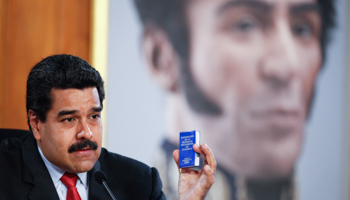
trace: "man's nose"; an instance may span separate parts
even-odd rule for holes
[[[275,26],[273,30],[271,30],[271,34],[269,38],[266,43],[266,52],[259,67],[260,71],[260,75],[264,81],[265,81],[271,86],[278,88],[287,87],[293,79],[298,75],[299,59],[297,49],[297,42],[294,38],[292,31],[288,22],[281,19],[277,21]]]
[[[85,139],[90,139],[93,135],[93,133],[92,133],[88,124],[86,121],[81,121],[80,123],[80,127],[78,132],[77,134],[77,138],[78,140]]]

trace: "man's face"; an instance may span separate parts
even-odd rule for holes
[[[313,93],[315,80],[321,65],[321,50],[320,45],[321,21],[316,0],[191,0],[187,7],[188,23],[190,34],[190,53],[188,62],[190,73],[196,86],[206,98],[220,109],[221,114],[217,116],[204,115],[197,113],[207,130],[211,130],[206,139],[216,153],[217,160],[224,165],[233,166],[235,172],[239,172],[246,176],[254,178],[280,177],[287,176],[292,170],[301,148],[304,127]]]
[[[83,89],[52,89],[50,93],[52,98],[52,107],[47,113],[47,117],[45,122],[38,121],[39,138],[35,135],[37,140],[42,140],[37,142],[46,158],[52,163],[58,167],[68,172],[75,173],[90,171],[99,157],[101,150],[101,134],[102,130],[101,115],[101,110],[102,110],[97,89],[93,87]],[[89,140],[98,146],[90,145],[76,145]]]

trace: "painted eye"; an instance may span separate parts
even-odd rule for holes
[[[312,36],[313,35],[313,31],[311,27],[306,23],[298,23],[294,25],[292,29],[294,35],[298,36],[299,37],[308,38]]]
[[[249,32],[255,29],[258,25],[258,23],[253,18],[249,17],[248,17],[246,18],[245,18],[241,20],[240,20],[234,24],[234,29],[242,32]]]

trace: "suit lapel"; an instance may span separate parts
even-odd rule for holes
[[[23,154],[23,181],[33,185],[32,189],[28,195],[28,199],[33,200],[40,200],[44,199],[47,200],[60,200],[49,173],[38,151],[36,142],[33,136],[31,134],[23,143],[22,156]],[[89,199],[100,200],[111,199],[107,191],[102,184],[100,184],[96,181],[94,177],[94,173],[101,170],[99,159],[95,164],[92,170],[88,171],[89,191]],[[118,198],[118,194],[114,194],[117,198]]]
[[[22,152],[23,158],[23,181],[34,185],[31,191],[28,195],[29,200],[33,200],[48,199],[59,200],[59,198],[49,173],[38,151],[36,142],[33,136],[31,135],[24,141],[23,146]]]

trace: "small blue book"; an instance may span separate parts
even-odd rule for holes
[[[193,130],[195,131],[185,132],[180,132],[179,147],[179,168],[198,167],[200,164],[200,154],[196,153],[193,149],[193,145],[196,144],[200,145],[200,133],[201,132]]]

